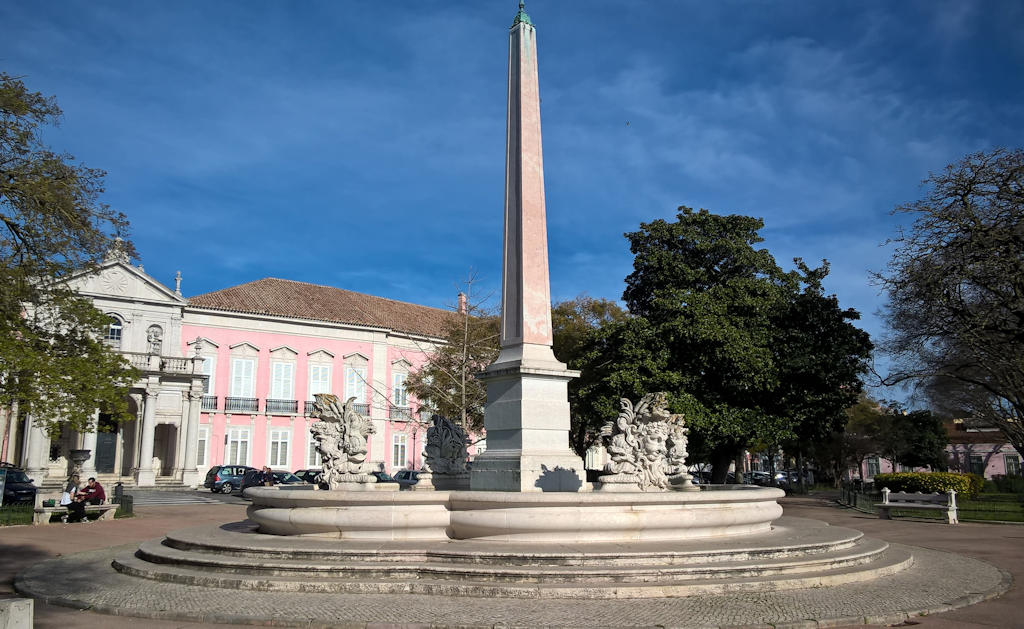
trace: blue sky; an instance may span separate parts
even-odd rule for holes
[[[43,93],[56,95],[66,114],[61,128],[47,134],[50,144],[108,172],[106,201],[128,215],[145,270],[170,286],[179,269],[187,296],[270,276],[324,284],[442,308],[453,303],[458,281],[474,268],[484,292],[500,291],[507,31],[517,8],[514,1],[107,2],[14,0],[0,4],[0,68]],[[1014,0],[891,2],[761,2],[638,0],[531,0],[526,7],[538,29],[552,293],[556,300],[583,294],[619,299],[632,261],[623,233],[656,218],[672,218],[679,204],[764,218],[766,246],[787,267],[794,256],[833,264],[827,288],[864,315],[862,326],[875,336],[882,331],[875,314],[882,301],[867,272],[883,269],[899,218],[889,215],[895,205],[920,197],[920,180],[970,151],[1021,145],[1024,117],[1024,4]]]

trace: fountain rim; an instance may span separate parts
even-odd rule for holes
[[[290,506],[300,507],[356,505],[408,505],[469,504],[532,507],[546,507],[579,505],[598,506],[635,506],[723,504],[774,501],[785,496],[785,492],[778,488],[749,485],[723,485],[726,489],[703,489],[698,492],[668,491],[634,492],[518,492],[451,490],[390,491],[370,490],[361,491],[288,489],[273,487],[254,487],[245,490],[244,496],[252,500],[253,506],[285,507]]]

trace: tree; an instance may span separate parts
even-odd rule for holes
[[[659,220],[641,225],[641,230],[627,234],[634,257],[634,270],[626,279],[624,298],[631,313],[649,321],[668,353],[667,361],[679,379],[674,393],[675,411],[686,413],[691,430],[691,452],[707,454],[713,464],[713,482],[723,482],[728,465],[739,451],[754,441],[777,442],[793,434],[787,419],[772,414],[763,402],[778,385],[779,373],[772,347],[776,314],[783,308],[798,279],[782,271],[766,249],[756,249],[763,221],[739,215],[722,216],[681,206],[675,223]]]
[[[857,403],[847,409],[848,419],[842,434],[841,445],[845,459],[856,465],[859,477],[862,481],[865,477],[864,462],[869,456],[877,455],[883,450],[879,437],[882,431],[884,411],[878,402],[865,395],[861,395]]]
[[[483,427],[486,386],[475,377],[495,360],[499,351],[499,318],[486,310],[485,301],[476,301],[473,292],[475,278],[471,273],[465,284],[465,292],[460,294],[460,307],[445,324],[444,341],[429,352],[427,360],[421,367],[410,374],[406,384],[407,390],[415,395],[429,409],[462,425],[469,431],[478,431]]]
[[[743,449],[755,445],[774,452],[779,445],[789,444],[802,456],[801,442],[829,438],[845,421],[843,412],[858,396],[871,347],[867,334],[851,325],[859,316],[856,311],[839,309],[837,298],[823,294],[822,281],[828,274],[828,264],[813,270],[797,258],[795,271],[783,272],[767,249],[757,249],[762,220],[738,215],[722,216],[681,207],[675,223],[660,220],[640,225],[642,230],[627,234],[635,259],[624,297],[635,320],[629,324],[635,329],[649,328],[647,354],[653,357],[643,387],[663,387],[672,393],[673,410],[684,413],[691,428],[691,454],[711,460],[713,482],[724,482],[729,464]]]
[[[928,190],[921,199],[896,208],[895,212],[914,216],[913,226],[892,240],[897,245],[886,271],[875,276],[889,297],[884,314],[889,333],[883,346],[893,360],[893,370],[885,380],[887,384],[910,383],[926,393],[935,407],[944,407],[1001,430],[1018,451],[1024,451],[1024,150],[998,149],[969,155],[924,180]]]
[[[615,302],[581,295],[572,300],[562,301],[552,306],[553,350],[557,358],[566,363],[570,369],[581,369],[581,377],[569,381],[568,390],[571,413],[570,443],[578,455],[583,456],[604,421],[618,413],[618,400],[609,400],[609,390],[599,391],[600,376],[603,372],[595,361],[600,355],[599,348],[603,348],[606,330],[612,325],[623,322],[628,314]]]
[[[907,411],[899,403],[889,402],[879,421],[876,437],[879,444],[879,454],[894,464],[900,464],[910,467],[926,467],[945,470],[947,466],[947,458],[945,448],[948,442],[948,436],[939,417],[928,410]]]
[[[110,321],[87,301],[76,296],[64,283],[72,274],[93,270],[116,243],[129,256],[133,252],[130,243],[121,239],[129,226],[125,217],[101,202],[104,172],[74,163],[72,156],[53,152],[41,140],[41,126],[57,123],[62,113],[53,98],[28,90],[21,80],[0,72],[0,406],[9,416],[31,412],[33,419],[55,433],[62,422],[79,431],[90,427],[97,406],[118,419],[128,416],[126,395],[137,374],[120,355],[105,346],[100,339]]]
[[[811,269],[798,258],[796,262],[803,290],[793,295],[776,318],[776,334],[772,344],[779,373],[779,384],[764,402],[773,415],[787,417],[794,423],[794,438],[782,444],[787,453],[796,457],[798,467],[803,473],[805,457],[820,445],[833,441],[832,435],[842,430],[848,419],[846,410],[857,401],[863,389],[861,378],[866,372],[873,347],[868,334],[850,323],[860,318],[857,310],[840,308],[836,296],[825,295],[822,283],[830,270],[827,262],[817,269]],[[799,476],[801,486],[805,481],[802,472]]]

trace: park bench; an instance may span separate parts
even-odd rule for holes
[[[46,495],[37,491],[33,516],[33,525],[45,525],[50,523],[51,515],[58,514],[62,515],[67,513],[66,507],[58,505],[61,494]],[[86,514],[95,513],[99,513],[99,519],[107,520],[112,519],[119,505],[104,503],[97,505],[86,505],[85,510]],[[44,502],[51,501],[54,506],[44,506]]]
[[[901,492],[892,492],[887,488],[882,488],[882,503],[875,503],[880,519],[891,519],[890,511],[894,509],[903,510],[919,509],[924,510],[945,510],[949,524],[958,524],[958,520],[956,500],[956,491],[950,490],[944,494],[936,493],[924,494],[920,492],[911,493]]]

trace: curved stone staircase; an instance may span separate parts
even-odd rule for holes
[[[169,534],[162,540],[142,543],[136,552],[118,555],[111,564],[123,574],[159,581],[232,589],[263,591],[374,593],[408,593],[527,598],[642,598],[824,587],[871,580],[903,570],[914,562],[910,552],[890,548],[886,542],[863,537],[860,532],[811,520],[783,517],[765,534],[687,541],[571,544],[499,543],[472,540],[363,542],[311,537],[289,537],[259,534],[251,522],[191,528]]]

